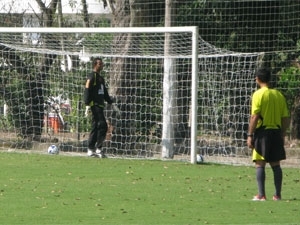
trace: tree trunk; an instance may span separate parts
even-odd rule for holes
[[[136,114],[138,111],[136,104],[136,88],[131,89],[127,87],[135,87],[136,85],[139,68],[137,68],[139,64],[136,58],[117,57],[112,59],[112,66],[113,70],[110,74],[110,95],[116,98],[116,104],[120,109],[122,118],[117,121],[111,121],[118,131],[119,136],[114,136],[117,142],[129,147],[128,142],[136,142],[131,138],[136,136]],[[116,2],[106,0],[107,4],[110,5],[113,16],[112,23],[112,27],[135,27],[143,25],[141,19],[144,10],[141,8],[143,0],[134,0],[114,1]],[[138,48],[140,40],[131,34],[126,34],[118,34],[114,37],[113,46],[119,46],[111,50],[118,55],[128,55],[128,50],[131,48]],[[132,68],[131,60],[134,60],[135,68]],[[117,147],[122,149],[122,146]]]
[[[45,54],[41,61],[40,72],[37,74],[32,74],[29,78],[26,83],[27,88],[25,94],[31,101],[25,103],[27,111],[26,114],[30,115],[29,119],[25,121],[25,124],[22,124],[21,129],[22,135],[25,137],[38,137],[41,135],[43,127],[44,109],[43,105],[44,103],[44,98],[43,85],[48,76],[48,72],[56,56],[52,54]],[[53,15],[55,14],[58,4],[58,0],[54,0],[49,4],[48,9],[45,5],[41,0],[36,0],[44,16],[41,22],[46,27],[53,27]],[[44,44],[46,48],[51,39],[51,45],[53,45],[54,40],[57,40],[57,38],[53,38],[54,34],[48,34],[43,36]],[[56,41],[57,46],[60,46],[58,42]]]
[[[175,63],[175,59],[169,57],[171,51],[172,35],[169,33],[165,33],[165,41],[164,52],[165,56],[164,60],[163,97],[163,119],[162,142],[162,158],[173,158],[174,154],[174,123],[176,123],[176,118],[175,118],[177,114],[175,110],[176,110],[176,93],[177,91],[175,71],[176,69]],[[165,19],[165,27],[172,27],[172,18],[173,0],[166,0]]]
[[[82,15],[83,13],[83,19],[85,27],[90,27],[89,20],[88,9],[87,5],[86,0],[81,0],[81,1],[83,8]]]

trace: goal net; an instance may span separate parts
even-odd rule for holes
[[[245,138],[250,110],[249,98],[255,87],[254,71],[261,62],[263,55],[258,53],[238,53],[216,48],[200,38],[196,27],[148,28],[26,28],[21,29],[1,28],[0,45],[1,117],[0,129],[2,134],[1,147],[7,149],[28,149],[45,151],[50,144],[56,144],[62,152],[86,154],[91,118],[84,116],[83,92],[87,75],[92,71],[92,58],[101,57],[106,65],[101,73],[104,77],[115,104],[105,106],[105,113],[109,127],[103,149],[109,157],[144,158],[167,158],[195,162],[195,154],[201,154],[205,157],[224,156],[246,156]]]

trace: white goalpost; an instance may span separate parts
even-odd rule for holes
[[[46,151],[50,143],[58,146],[61,152],[85,153],[87,149],[87,139],[90,127],[90,118],[85,118],[82,100],[84,84],[87,75],[92,69],[91,63],[93,58],[98,57],[103,58],[105,65],[102,73],[108,86],[110,95],[115,99],[113,107],[106,105],[105,112],[109,128],[103,148],[108,157],[163,159],[173,159],[196,163],[196,154],[202,155],[207,162],[240,163],[240,158],[248,155],[244,137],[247,132],[247,125],[249,117],[249,98],[255,87],[253,76],[255,70],[262,61],[263,53],[239,53],[217,48],[204,41],[198,33],[198,27],[131,27],[129,28],[0,28],[0,79],[2,87],[0,106],[7,106],[7,112],[0,115],[0,131],[3,135],[0,148],[33,148]]]

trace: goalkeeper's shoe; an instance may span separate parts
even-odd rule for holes
[[[92,157],[94,154],[93,150],[89,149],[87,151],[87,156],[88,156]]]
[[[96,155],[100,158],[106,158],[108,157],[104,154],[102,150],[98,149],[97,148],[95,155]]]
[[[99,154],[95,153],[93,150],[89,149],[88,148],[87,155],[88,157],[92,157],[99,158]]]
[[[252,200],[253,201],[266,201],[266,197],[265,196],[255,195]]]

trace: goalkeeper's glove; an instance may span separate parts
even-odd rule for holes
[[[90,106],[86,106],[85,113],[85,117],[88,117],[90,113]]]

